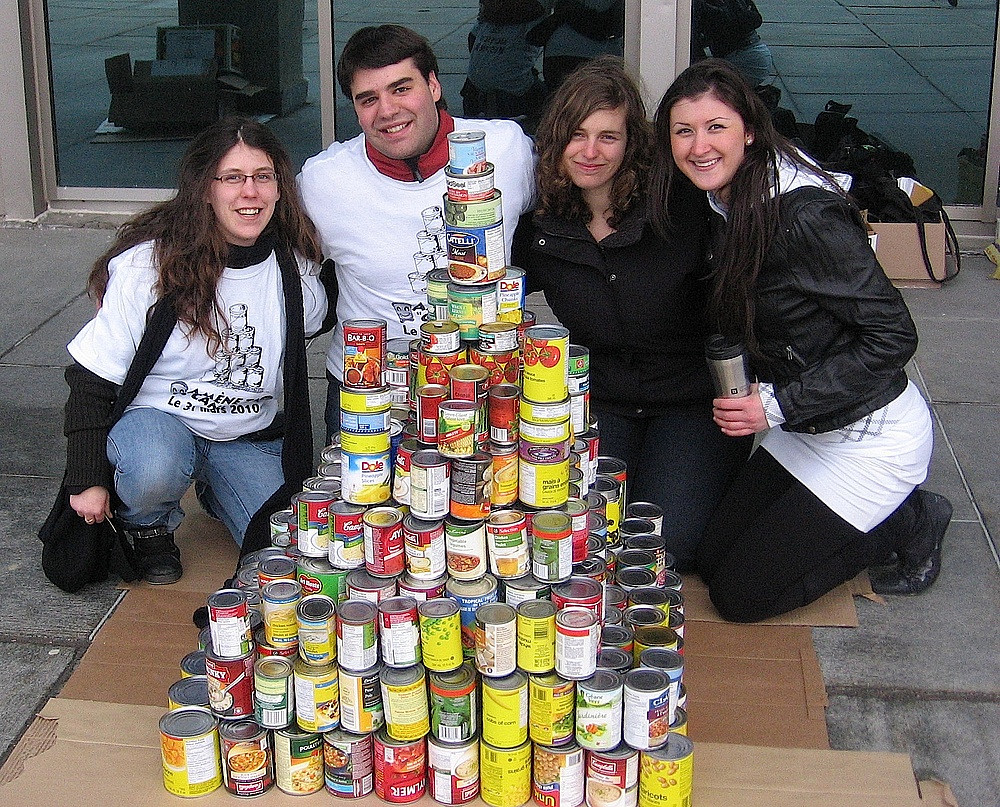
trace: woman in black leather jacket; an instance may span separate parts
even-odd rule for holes
[[[749,396],[714,400],[714,419],[724,434],[735,437],[767,433],[715,513],[698,550],[698,568],[720,613],[733,621],[757,621],[807,604],[869,566],[892,564],[872,573],[873,588],[880,593],[918,594],[933,583],[940,569],[941,541],[953,510],[946,498],[917,488],[925,480],[933,444],[929,408],[903,369],[917,347],[916,329],[901,296],[886,278],[870,248],[860,215],[837,184],[844,179],[822,172],[775,132],[766,109],[740,75],[723,61],[712,59],[692,65],[667,90],[656,114],[656,136],[662,153],[654,171],[654,191],[664,195],[681,173],[707,194],[717,231],[713,252],[712,321],[729,340],[746,343],[758,381]],[[659,210],[658,221],[669,221],[669,211]]]
[[[712,424],[710,409],[712,394],[704,356],[705,266],[703,262],[704,199],[688,184],[686,203],[678,206],[688,218],[665,238],[655,234],[646,214],[645,195],[652,135],[639,93],[618,59],[608,56],[593,61],[576,70],[553,97],[537,131],[539,209],[523,218],[515,236],[514,263],[527,270],[529,290],[542,290],[557,319],[570,330],[571,342],[589,347],[591,411],[599,426],[601,453],[621,458],[627,463],[629,500],[654,502],[664,510],[663,533],[680,569],[690,568],[700,534],[729,480],[749,453],[749,440],[729,441]]]

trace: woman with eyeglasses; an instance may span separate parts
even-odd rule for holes
[[[151,584],[171,584],[181,578],[182,566],[173,535],[183,516],[180,500],[193,481],[204,509],[224,523],[241,546],[253,518],[256,532],[279,505],[282,486],[296,491],[313,464],[304,339],[321,328],[328,302],[319,278],[320,251],[314,228],[300,205],[288,156],[272,131],[251,119],[227,118],[207,128],[194,139],[181,162],[178,195],[129,220],[91,270],[88,287],[98,312],[67,346],[74,362],[65,373],[71,392],[66,406],[67,466],[65,481],[72,507],[88,524],[116,515],[133,545],[144,579]],[[116,423],[108,422],[122,387],[132,399]]]

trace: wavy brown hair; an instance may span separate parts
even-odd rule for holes
[[[276,247],[286,247],[318,263],[322,258],[316,229],[302,207],[294,181],[294,171],[287,153],[276,136],[265,126],[249,118],[228,117],[209,126],[195,137],[181,160],[178,193],[173,198],[137,215],[121,226],[111,247],[95,262],[88,281],[88,292],[100,306],[109,280],[109,260],[139,244],[153,240],[158,276],[156,287],[157,298],[173,295],[178,320],[206,338],[210,354],[221,338],[216,322],[226,321],[216,299],[216,287],[225,267],[229,247],[207,200],[220,161],[238,142],[263,151],[271,160],[277,175],[280,195],[265,233],[274,235]]]
[[[803,158],[795,146],[775,129],[769,112],[756,92],[729,63],[720,59],[708,59],[695,63],[680,74],[663,96],[655,115],[654,130],[657,146],[650,185],[652,221],[662,233],[668,231],[672,223],[666,202],[672,187],[683,175],[671,156],[671,111],[679,101],[698,99],[708,93],[740,115],[748,134],[753,134],[753,143],[746,147],[744,159],[732,179],[725,236],[716,254],[710,310],[715,326],[728,336],[745,342],[751,351],[756,352],[753,323],[755,290],[758,276],[778,227],[781,188],[777,187],[779,159],[833,180],[828,174]]]
[[[601,56],[583,64],[564,81],[550,99],[540,121],[535,138],[539,157],[537,171],[539,198],[537,212],[574,221],[589,222],[592,214],[580,191],[565,174],[562,168],[563,154],[572,137],[589,115],[599,110],[625,109],[626,146],[621,167],[613,179],[610,194],[611,207],[608,222],[611,227],[617,228],[626,212],[644,195],[640,180],[647,175],[650,166],[652,145],[652,130],[647,120],[643,102],[636,84],[626,71],[621,59],[613,56]]]

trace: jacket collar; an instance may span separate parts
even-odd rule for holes
[[[640,240],[648,220],[647,212],[644,203],[637,203],[625,215],[618,229],[603,239],[599,245],[614,248],[628,246]],[[535,214],[533,218],[536,227],[547,235],[572,239],[593,241],[593,238],[583,221],[571,221],[551,215]]]
[[[446,110],[439,110],[439,128],[430,149],[424,154],[408,160],[400,160],[387,157],[365,141],[366,154],[379,172],[393,179],[406,182],[421,182],[443,169],[449,160],[447,135],[455,130],[455,121]]]

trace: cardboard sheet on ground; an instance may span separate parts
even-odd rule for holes
[[[60,697],[50,700],[18,746],[35,745],[35,756],[14,753],[0,773],[0,800],[7,804],[58,804],[99,803],[138,805],[168,805],[181,803],[163,789],[157,722],[163,709],[72,700]],[[828,807],[832,804],[842,807],[922,807],[908,756],[902,754],[779,749],[709,743],[695,743],[693,803],[699,807]],[[322,792],[310,798],[288,796],[275,788],[253,802],[262,805],[304,805],[329,802],[331,796]],[[221,789],[196,800],[201,805],[233,805],[233,797]],[[383,803],[373,795],[354,801],[357,807],[382,807]],[[416,803],[420,807],[433,807],[436,803],[426,796]],[[36,734],[56,737],[39,745],[33,739]]]

